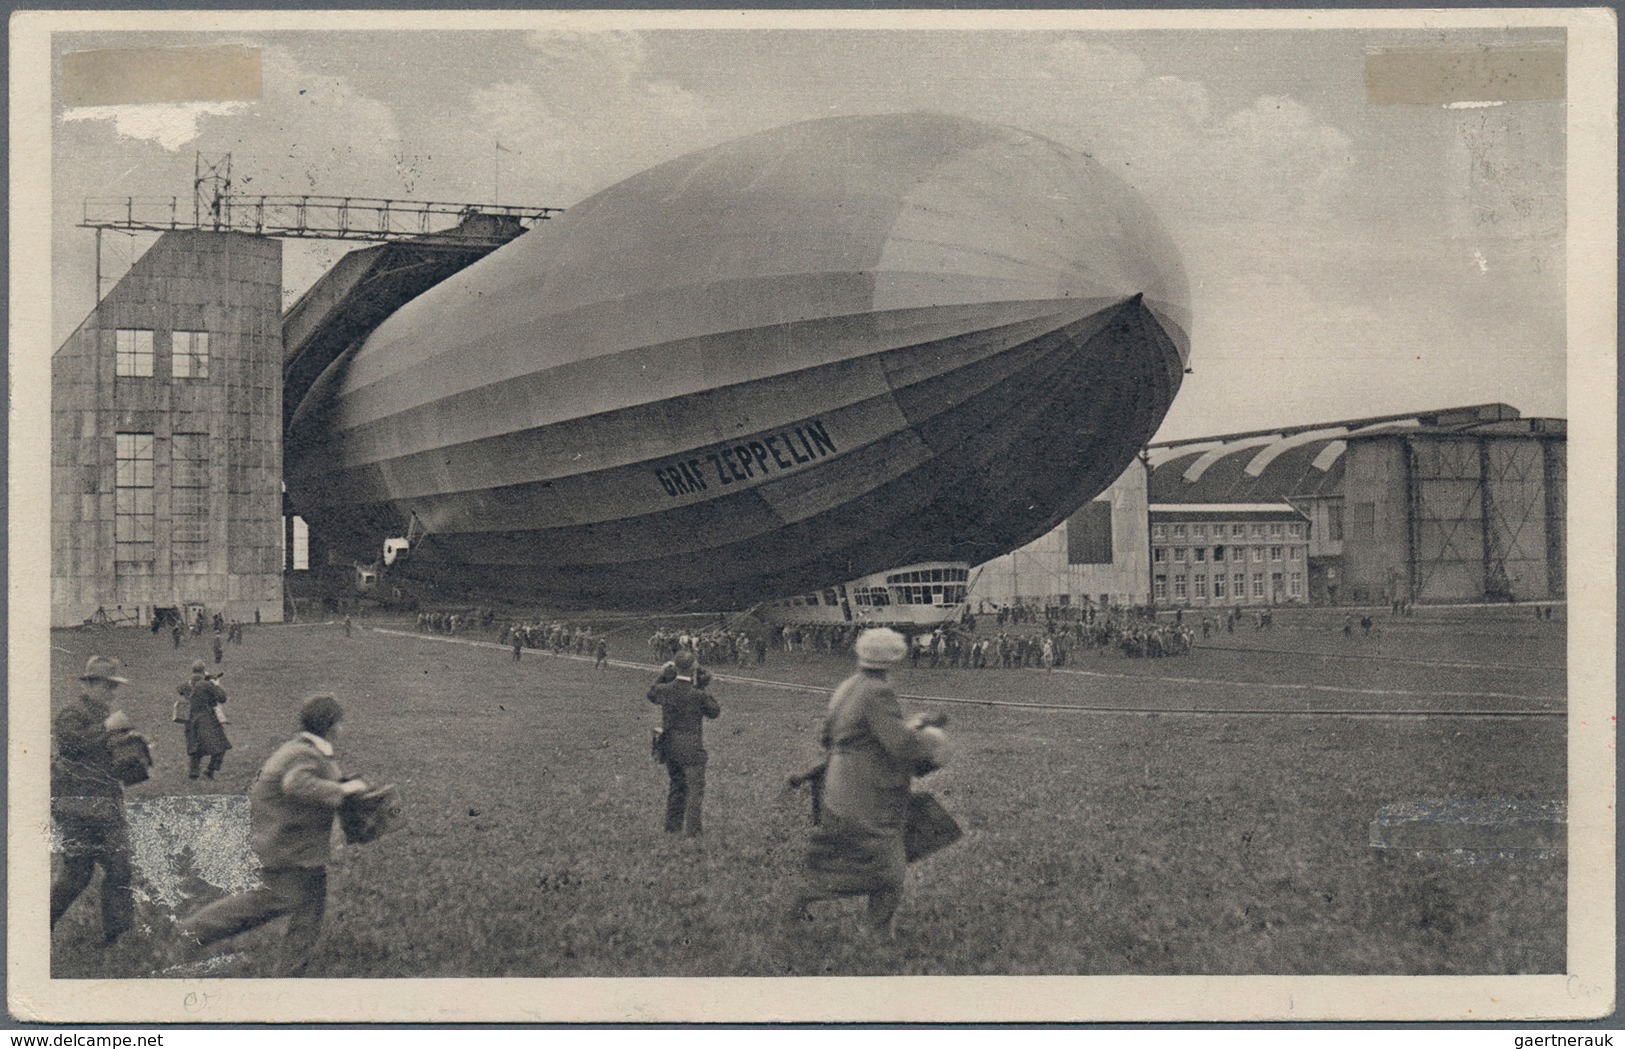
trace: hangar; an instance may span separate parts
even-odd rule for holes
[[[973,588],[973,608],[1007,604],[1219,607],[1255,604],[1388,604],[1558,600],[1565,596],[1566,422],[1556,418],[1525,418],[1511,405],[1493,403],[1156,443],[1106,491],[1048,535],[979,568]]]
[[[1524,418],[1510,405],[1493,403],[1403,415],[1342,421],[1276,431],[1241,433],[1151,448],[1150,524],[1153,531],[1174,507],[1203,507],[1215,514],[1239,505],[1277,507],[1307,524],[1308,597],[1320,604],[1435,603],[1557,599],[1565,594],[1566,424],[1562,419]]]
[[[200,179],[190,222],[175,199],[87,202],[83,227],[158,235],[155,241],[113,285],[53,356],[51,422],[51,624],[71,627],[88,621],[145,626],[174,613],[191,620],[198,610],[242,621],[280,622],[284,617],[286,572],[306,566],[302,523],[286,508],[283,484],[284,372],[306,384],[356,335],[352,329],[483,256],[557,210],[317,197],[232,197],[221,192],[230,182]],[[383,242],[350,254],[283,314],[283,239],[292,237]]]

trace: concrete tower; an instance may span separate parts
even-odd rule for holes
[[[76,625],[102,611],[146,624],[158,609],[199,607],[243,620],[281,621],[283,611],[281,465],[282,388],[281,242],[242,233],[184,230],[163,233],[54,355],[52,385],[52,625]]]

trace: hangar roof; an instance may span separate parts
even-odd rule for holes
[[[1337,496],[1342,494],[1345,452],[1350,441],[1400,435],[1457,436],[1565,435],[1567,426],[1563,419],[1522,419],[1517,410],[1501,403],[1420,412],[1409,416],[1388,416],[1234,434],[1153,445],[1148,450],[1151,472],[1148,495],[1151,504],[1284,504],[1293,499]]]

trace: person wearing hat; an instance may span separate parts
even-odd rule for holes
[[[190,680],[178,687],[178,691],[188,702],[188,711],[184,729],[189,761],[189,779],[198,779],[204,756],[209,758],[205,774],[211,781],[222,766],[224,754],[232,747],[215,708],[227,701],[226,694],[216,681],[208,677],[204,662],[198,659],[192,663]]]
[[[680,651],[671,665],[672,672],[669,681],[664,671],[646,697],[662,709],[661,759],[667,767],[669,784],[664,828],[667,833],[685,832],[689,836],[698,836],[703,830],[702,812],[707,754],[703,744],[703,721],[720,716],[720,705],[696,682],[697,672],[693,653],[686,649]]]
[[[827,756],[819,820],[809,843],[805,876],[790,909],[792,919],[804,918],[807,904],[815,900],[854,895],[867,896],[869,925],[888,932],[903,894],[906,859],[904,837],[912,776],[919,770],[934,767],[939,755],[941,718],[904,720],[897,695],[887,680],[888,670],[906,656],[910,647],[902,635],[888,628],[865,629],[854,644],[859,670],[837,688],[829,705],[821,740]]]
[[[257,927],[286,914],[289,918],[278,975],[297,976],[304,971],[320,931],[327,897],[327,865],[331,857],[331,835],[336,814],[347,797],[370,789],[361,778],[345,778],[334,751],[343,710],[331,694],[317,694],[304,699],[299,712],[300,734],[280,746],[264,764],[250,790],[252,843],[260,861],[260,887],[214,902],[182,922],[182,932],[202,947]]]
[[[123,785],[115,770],[110,744],[113,735],[131,728],[125,712],[111,710],[115,692],[129,680],[119,675],[119,660],[92,655],[79,679],[82,684],[79,696],[53,717],[55,751],[51,768],[52,815],[59,836],[62,865],[51,887],[51,924],[52,928],[88,886],[98,865],[104,872],[100,898],[104,941],[110,946],[131,927],[133,916],[131,850],[123,804]]]

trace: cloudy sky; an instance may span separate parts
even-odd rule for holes
[[[630,32],[334,32],[57,34],[55,53],[111,46],[243,43],[264,49],[261,99],[227,103],[54,109],[52,321],[58,344],[85,317],[95,296],[93,233],[76,227],[85,196],[189,196],[195,153],[231,153],[238,192],[326,194],[565,206],[664,159],[772,126],[820,116],[927,109],[1013,125],[1089,152],[1145,195],[1182,249],[1193,289],[1193,370],[1159,437],[1167,438],[1499,400],[1532,415],[1565,414],[1564,102],[1529,101],[1463,108],[1366,102],[1365,55],[1374,47],[1562,42],[1563,30],[1067,31],[681,30]],[[351,245],[288,243],[286,282],[290,301]],[[152,238],[107,234],[103,269],[115,277]]]

